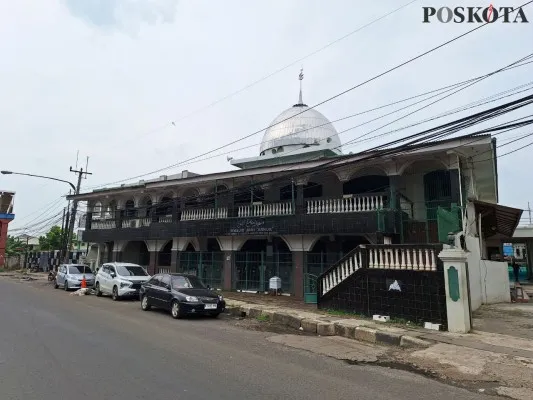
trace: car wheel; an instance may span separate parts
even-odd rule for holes
[[[172,302],[171,309],[171,314],[174,319],[180,319],[182,316],[181,308],[179,302],[175,300]]]
[[[64,290],[67,291],[69,290],[68,285],[68,281],[65,280],[64,286]]]
[[[143,295],[142,299],[141,300],[141,309],[144,311],[148,311],[151,309],[151,305],[149,303],[147,295]]]
[[[97,297],[101,297],[102,295],[102,291],[101,293],[99,282],[96,282],[95,288],[96,294]]]
[[[119,299],[118,290],[117,286],[114,286],[112,292],[112,300],[114,301],[118,301]]]
[[[57,280],[54,280],[54,288],[56,289],[60,288],[59,287],[57,283]]]

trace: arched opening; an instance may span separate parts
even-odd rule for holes
[[[150,196],[146,196],[141,200],[139,209],[141,217],[142,216],[147,217],[151,217],[153,212],[153,206],[152,208],[153,203],[151,198]]]
[[[126,244],[123,250],[122,255],[122,262],[134,263],[148,268],[150,258],[148,249],[144,241],[131,241]]]
[[[208,286],[215,289],[223,289],[223,283],[224,253],[220,251],[220,247],[216,238],[209,238],[207,241],[207,251],[197,251],[191,243],[188,244],[184,251],[179,253],[179,271],[189,274],[197,276]]]
[[[426,173],[423,178],[424,186],[424,196],[426,207],[426,211],[428,220],[436,219],[438,206],[449,209],[452,199],[452,192],[450,171],[446,170],[437,170]]]
[[[258,186],[254,186],[253,188],[248,187],[244,186],[246,187],[239,188],[234,195],[234,205],[247,205],[253,202],[263,202],[265,195],[264,190]]]
[[[186,208],[188,207],[193,208],[197,206],[198,202],[199,193],[197,189],[193,188],[187,188],[183,193],[182,197],[184,204]]]
[[[235,287],[237,290],[254,292],[263,292],[268,290],[269,279],[275,276],[281,278],[282,287],[282,291],[286,293],[292,293],[293,289],[292,268],[292,254],[286,243],[280,237],[273,237],[271,241],[264,239],[251,239],[245,242],[239,251],[235,253]]]
[[[136,217],[137,213],[137,211],[135,208],[135,203],[133,199],[130,199],[125,202],[124,212],[123,210],[123,216],[127,218],[132,218]]]
[[[174,202],[172,198],[168,196],[163,196],[157,205],[156,208],[156,215],[159,216],[171,216],[172,214],[173,206],[173,202]]]
[[[94,204],[93,209],[92,219],[97,220],[101,219],[102,217],[102,213],[103,209],[102,207],[102,203],[98,201]]]
[[[105,218],[108,219],[114,219],[116,216],[117,204],[115,200],[112,200],[108,205],[106,209]]]
[[[169,240],[158,253],[158,261],[157,263],[158,267],[170,267],[171,265],[171,257],[173,241]]]
[[[382,175],[366,175],[353,178],[343,184],[343,194],[348,195],[348,194],[355,195],[363,195],[379,193],[386,193],[389,188],[389,177]]]

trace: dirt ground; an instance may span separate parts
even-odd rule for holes
[[[501,334],[533,340],[533,303],[518,303],[506,304],[485,305],[475,312],[473,320],[474,330]]]

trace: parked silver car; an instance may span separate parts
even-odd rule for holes
[[[84,276],[86,281],[87,287],[92,287],[94,284],[95,277],[90,267],[82,264],[61,264],[58,269],[58,271],[55,280],[55,288],[63,287],[65,291],[72,289],[77,289],[81,288],[82,281]]]

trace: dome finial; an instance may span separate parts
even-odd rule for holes
[[[300,83],[299,100],[299,105],[303,105],[302,90],[302,82],[304,77],[303,70],[303,66],[300,71],[299,78]]]

